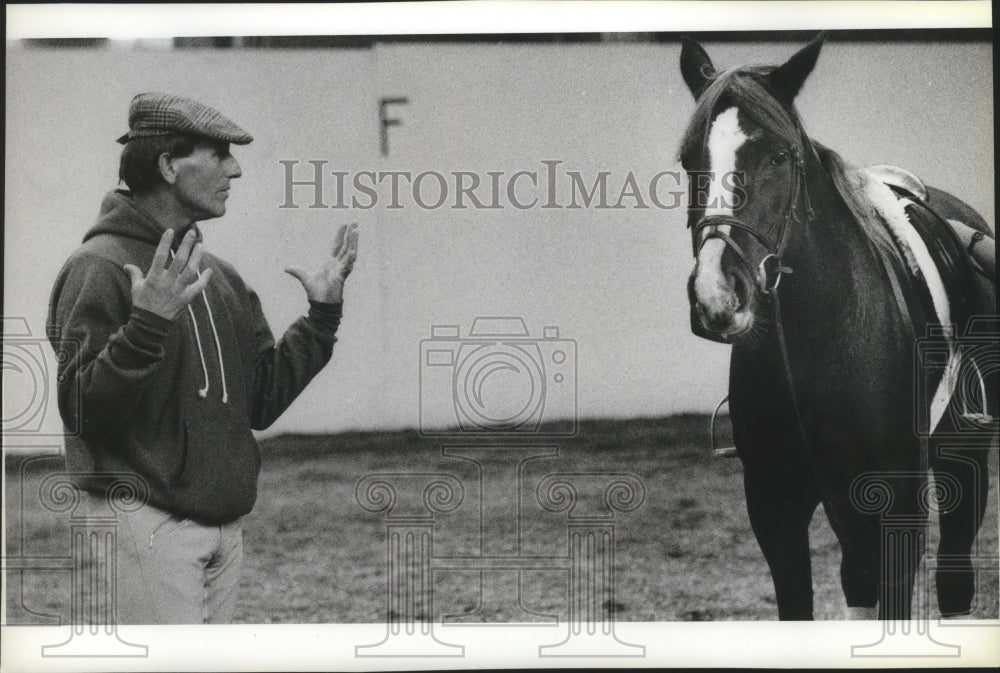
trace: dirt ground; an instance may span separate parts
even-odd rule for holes
[[[419,436],[415,431],[279,437],[263,442],[264,456],[257,507],[244,521],[246,558],[235,619],[242,623],[372,623],[387,619],[387,532],[423,526],[432,542],[428,589],[414,607],[418,619],[448,615],[456,621],[535,621],[567,617],[570,530],[599,530],[613,534],[613,594],[600,585],[601,608],[623,621],[776,620],[770,575],[749,526],[743,498],[740,460],[709,455],[706,417],[691,415],[657,419],[584,422],[577,436],[528,448],[472,448],[477,442],[450,445]],[[58,457],[5,458],[7,558],[66,557],[69,549],[68,516],[47,511],[38,501],[38,485],[46,473],[63,469]],[[69,618],[70,573],[64,570],[8,570],[7,623],[50,624]],[[840,620],[846,613],[838,579],[840,549],[821,511],[816,512],[811,529],[816,618]],[[997,474],[993,455],[988,517],[980,533],[977,553],[988,568],[980,569],[974,618],[998,617]],[[395,473],[396,499],[391,513],[367,511],[359,505],[358,481],[373,473]],[[604,485],[628,473],[644,488],[640,507],[610,515],[603,499]],[[425,517],[422,487],[435,479],[462,487],[453,511],[436,513],[432,525]],[[476,559],[484,555],[535,559],[520,570],[477,571]],[[914,614],[937,617],[932,585],[917,591]],[[559,500],[569,492],[553,485],[552,473],[571,473],[560,478],[577,486],[577,501]],[[618,504],[627,510],[640,503],[625,490]],[[550,496],[547,510],[539,504],[539,491]],[[934,549],[936,532],[933,520],[929,548]],[[599,561],[608,557],[595,552],[586,557]],[[25,560],[20,565],[34,568],[41,564]]]

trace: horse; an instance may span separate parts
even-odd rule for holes
[[[969,614],[975,594],[975,570],[970,554],[986,508],[989,448],[996,443],[996,385],[971,356],[954,365],[963,350],[972,354],[977,337],[961,333],[977,313],[994,313],[994,298],[969,279],[975,265],[946,221],[959,219],[992,242],[989,226],[969,206],[942,190],[906,188],[905,181],[880,181],[807,136],[793,102],[817,62],[825,36],[821,34],[780,66],[744,66],[718,71],[701,45],[684,38],[680,60],[681,74],[697,103],[678,156],[691,181],[687,217],[696,261],[687,283],[694,334],[731,344],[729,402],[736,452],[743,465],[745,498],[750,524],[772,575],[779,620],[813,620],[813,596],[808,527],[821,503],[843,552],[839,579],[852,618],[908,619],[930,509],[937,498],[941,534],[935,575],[939,610],[944,617]],[[940,237],[951,256],[938,257],[937,269],[926,267],[930,246],[911,238],[918,225]],[[981,413],[967,413],[971,396],[956,394],[954,381],[971,376],[990,388],[976,398]],[[949,365],[923,369],[915,363],[930,352]],[[944,444],[958,436],[964,450],[949,450]],[[907,534],[889,530],[902,521]],[[941,269],[945,257],[954,268]]]

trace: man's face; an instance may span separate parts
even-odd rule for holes
[[[206,141],[198,142],[190,156],[173,159],[176,175],[174,191],[183,208],[194,222],[219,217],[226,213],[226,201],[229,195],[230,181],[241,176],[241,170],[237,161],[229,152],[229,143]]]

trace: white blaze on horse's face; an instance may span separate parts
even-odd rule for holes
[[[693,289],[700,310],[709,328],[721,327],[723,336],[741,333],[749,329],[752,321],[752,312],[740,309],[740,300],[734,286],[734,280],[721,266],[726,243],[717,237],[706,241],[699,251],[695,268]],[[738,108],[730,107],[717,115],[710,128],[708,140],[709,166],[712,176],[705,215],[732,215],[731,201],[732,197],[722,180],[736,171],[736,153],[749,137],[740,126]],[[722,224],[720,231],[728,234],[731,227]],[[709,231],[703,230],[702,237],[707,235]]]

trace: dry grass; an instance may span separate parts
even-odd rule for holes
[[[521,554],[565,556],[567,552],[566,514],[544,511],[533,497],[540,479],[551,472],[630,472],[641,478],[647,492],[642,508],[616,517],[616,595],[604,605],[623,621],[750,620],[777,618],[770,578],[746,517],[739,460],[709,457],[704,416],[679,416],[666,419],[585,422],[577,437],[560,442],[559,455],[527,462],[521,473]],[[373,472],[448,472],[460,479],[466,492],[462,506],[438,517],[434,537],[434,556],[478,554],[480,539],[478,475],[476,464],[442,455],[441,444],[409,432],[277,437],[264,443],[265,459],[257,508],[245,521],[246,558],[236,617],[241,623],[328,623],[373,622],[385,620],[385,525],[382,514],[363,511],[354,498],[358,479]],[[517,603],[515,572],[485,573],[481,592],[478,572],[467,570],[434,573],[432,606],[422,606],[423,613],[464,615],[471,620],[500,621],[539,619],[538,613],[566,617],[566,572],[535,570],[521,572],[521,606]],[[7,457],[7,554],[64,555],[68,548],[66,519],[40,508],[35,493],[45,472],[62,468],[57,458],[36,458],[29,461]],[[69,574],[63,570],[8,573],[8,622],[47,623],[68,616]],[[816,612],[818,619],[839,619],[845,612],[838,576],[840,551],[821,512],[811,524]],[[516,516],[484,504],[483,539],[506,553],[515,553]],[[993,460],[989,514],[979,537],[980,553],[997,558],[997,476]],[[998,617],[996,563],[991,571],[980,571],[976,617]],[[512,474],[511,460],[493,459],[483,464],[488,483]],[[511,506],[516,488],[512,481],[502,490]],[[921,595],[916,599],[935,616],[934,602]],[[22,497],[25,503],[22,527],[18,514]]]

